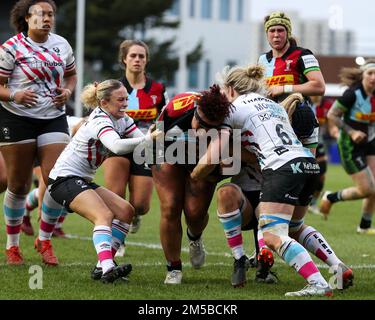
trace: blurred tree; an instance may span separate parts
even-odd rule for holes
[[[125,39],[131,39],[138,35],[137,39],[142,39],[149,45],[151,58],[147,71],[155,78],[167,82],[171,81],[178,66],[178,58],[173,48],[174,38],[160,43],[153,39],[144,39],[145,30],[156,27],[169,29],[178,27],[178,22],[168,22],[163,20],[163,13],[172,6],[174,0],[110,0],[88,0],[86,4],[85,62],[93,69],[101,69],[102,77],[119,76],[119,65],[117,61],[119,44]],[[57,25],[58,33],[68,39],[71,44],[75,45],[76,29],[76,0],[57,0],[58,8],[58,14]],[[198,45],[191,53],[196,61],[200,60],[202,47]]]

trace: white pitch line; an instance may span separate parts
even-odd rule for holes
[[[96,262],[91,263],[87,262],[73,262],[71,263],[60,263],[56,269],[60,268],[79,267],[92,267]],[[154,262],[150,263],[131,263],[135,267],[154,267],[165,266],[165,262]],[[233,265],[232,263],[220,262],[215,263],[205,263],[204,267],[202,267],[202,270],[207,267],[232,267]],[[350,265],[349,267],[355,270],[362,269],[375,269],[375,265],[371,264],[364,264],[360,265]],[[187,262],[181,264],[186,268],[192,268],[191,264]],[[327,269],[330,268],[326,265],[322,265],[318,264],[317,266],[322,269]],[[25,266],[32,266],[38,264],[32,263],[25,263],[24,267]],[[0,263],[0,267],[5,267],[10,266],[5,263]],[[280,261],[279,262],[275,261],[275,265],[276,264],[280,265],[285,264]],[[47,267],[48,268],[52,269],[53,268]]]
[[[126,246],[132,246],[141,247],[149,249],[162,250],[162,246],[159,244],[138,242],[126,241]],[[347,265],[353,269],[375,269],[375,264],[360,264],[358,265]],[[206,255],[209,256],[228,257],[232,257],[231,254],[220,252],[222,253],[207,251],[206,249]],[[87,237],[69,234],[66,236],[71,239],[76,239],[86,241],[92,241],[92,237]],[[206,263],[205,266],[232,266],[232,263]],[[157,263],[153,264],[133,264],[136,266],[156,266],[163,265],[166,263]],[[326,264],[317,264],[316,267],[323,269],[330,269]],[[281,264],[279,265],[285,264],[279,260],[281,259],[276,259],[274,264]],[[189,248],[184,247],[180,249],[183,252],[189,252]],[[183,266],[191,266],[190,263],[183,263]]]

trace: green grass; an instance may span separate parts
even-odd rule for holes
[[[133,263],[133,269],[128,282],[105,286],[90,279],[90,272],[96,260],[96,256],[91,239],[93,227],[89,222],[75,214],[69,215],[64,225],[65,232],[89,239],[54,239],[53,244],[61,264],[56,268],[42,266],[43,270],[43,290],[33,290],[29,289],[29,266],[42,264],[33,247],[34,238],[21,235],[21,248],[26,262],[26,266],[12,267],[6,265],[4,254],[0,254],[0,280],[1,286],[0,299],[106,299],[110,300],[125,299],[182,299],[186,300],[205,299],[232,299],[236,300],[285,299],[284,292],[303,288],[304,280],[277,257],[274,268],[281,281],[276,285],[261,285],[254,282],[254,269],[248,270],[248,283],[243,289],[233,289],[229,283],[232,270],[232,261],[221,226],[216,217],[216,200],[212,204],[210,210],[210,222],[204,234],[205,245],[208,252],[205,267],[200,270],[195,270],[190,267],[187,251],[183,251],[182,256],[184,277],[182,286],[165,286],[163,282],[166,270],[163,253],[160,247],[149,248],[142,244],[159,244],[159,206],[157,196],[153,193],[152,208],[148,215],[143,218],[140,231],[136,234],[129,234],[125,258],[117,259],[120,263],[125,261]],[[374,299],[375,261],[374,237],[355,234],[355,230],[360,218],[361,201],[338,203],[333,208],[328,221],[323,221],[321,217],[309,214],[305,221],[321,231],[341,259],[354,267],[355,279],[355,286],[344,292],[337,292],[331,300],[350,299],[357,300]],[[326,189],[334,190],[351,185],[351,181],[340,166],[329,166],[326,185]],[[252,240],[252,232],[244,233],[247,253],[251,253],[253,247]],[[0,222],[3,231],[0,235],[0,245],[5,246],[4,220],[1,215]],[[327,279],[331,276],[326,268],[322,268],[322,273]],[[102,183],[102,175],[99,171],[96,182]],[[186,236],[183,237],[183,249],[187,248]],[[32,223],[36,226],[35,211]],[[321,261],[315,261],[322,265]]]

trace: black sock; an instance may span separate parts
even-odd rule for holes
[[[179,261],[168,261],[167,264],[167,269],[169,272],[173,270],[180,270],[181,272],[182,268],[182,265],[181,260],[177,260]]]
[[[189,239],[189,240],[194,241],[196,241],[200,239],[202,234],[201,232],[199,235],[195,236],[191,235],[190,231],[187,227],[187,235]]]
[[[339,202],[337,201],[342,201],[341,195],[341,191],[336,192],[332,193],[331,193],[327,195],[327,199],[332,203]]]
[[[363,229],[367,229],[371,227],[372,221],[372,214],[364,213],[363,212],[360,224],[360,228]]]

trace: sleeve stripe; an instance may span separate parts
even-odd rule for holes
[[[318,67],[310,67],[312,68],[308,68],[304,70],[303,74],[305,75],[311,71],[320,71],[320,68]]]
[[[310,144],[304,144],[303,146],[306,148],[316,148],[318,144],[319,143],[312,143]]]
[[[0,66],[0,69],[11,73],[13,70],[11,69],[7,69],[3,67]]]
[[[11,75],[11,72],[5,72],[0,70],[0,75],[8,76]]]
[[[101,137],[106,133],[111,131],[115,131],[111,128],[109,128],[105,130],[100,132],[98,136],[100,138]]]
[[[348,110],[346,106],[345,106],[337,100],[336,100],[332,106],[332,108],[337,108],[341,110],[346,111]]]
[[[125,135],[128,135],[137,129],[137,127],[135,126],[130,130],[125,132]]]
[[[98,133],[98,137],[100,137],[102,135],[103,131],[107,131],[106,132],[110,130],[113,130],[114,131],[113,127],[109,126],[104,126],[106,127],[101,128]]]

